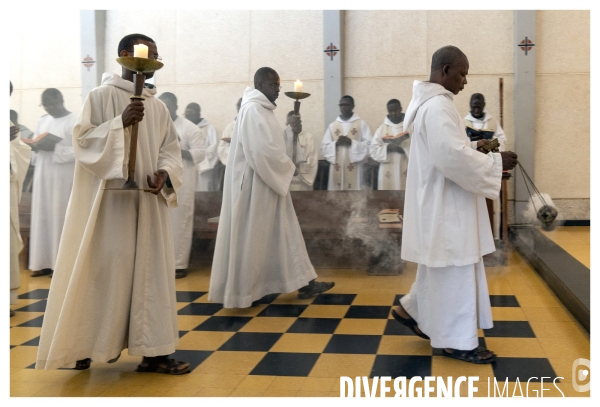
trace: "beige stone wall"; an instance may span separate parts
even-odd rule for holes
[[[81,108],[80,39],[79,10],[63,9],[56,11],[30,12],[21,15],[24,11],[13,13],[8,20],[11,36],[6,42],[8,49],[7,57],[9,64],[9,73],[14,89],[9,106],[19,114],[19,122],[34,131],[40,117],[46,113],[41,106],[41,93],[48,88],[58,88],[63,94],[66,108],[77,114]]]
[[[326,126],[323,116],[323,30],[322,11],[256,11],[240,10],[218,11],[147,11],[106,11],[105,71],[119,72],[120,68],[115,61],[118,41],[127,33],[142,32],[156,39],[165,67],[155,75],[159,93],[170,91],[178,95],[180,114],[190,101],[202,105],[203,114],[220,132],[235,116],[235,103],[252,81],[253,74],[260,66],[271,66],[280,73],[283,88],[276,113],[282,124],[293,103],[282,92],[291,89],[294,80],[301,79],[311,97],[302,103],[304,127],[320,139]],[[518,134],[513,118],[514,50],[514,12],[497,11],[344,11],[344,92],[356,99],[356,113],[363,117],[374,132],[384,119],[387,99],[399,98],[406,110],[411,97],[413,80],[427,80],[431,54],[440,47],[449,43],[459,47],[469,56],[470,66],[467,87],[454,99],[459,112],[466,116],[470,94],[480,92],[486,96],[487,111],[499,118],[498,78],[504,78],[504,126],[511,149]],[[537,18],[536,185],[557,200],[565,200],[564,208],[586,208],[590,195],[589,139],[590,29],[589,11],[538,11]],[[65,96],[67,108],[77,113],[81,105],[79,11],[62,11],[54,17],[52,29],[47,29],[47,14],[27,14],[27,25],[13,24],[10,44],[10,76],[16,89],[9,105],[20,113],[21,122],[32,129],[44,111],[39,105],[41,92],[48,87],[58,87]],[[590,218],[582,209],[575,218]]]
[[[590,11],[539,11],[536,18],[537,36],[536,116],[536,140],[535,171],[536,185],[542,191],[546,191],[553,198],[569,200],[590,198],[590,24]]]
[[[277,103],[276,115],[283,124],[287,112],[293,108],[293,101],[282,93],[293,90],[293,83],[297,78],[303,81],[305,91],[311,93],[311,97],[301,103],[305,129],[314,133],[321,134],[323,126],[323,71],[321,50],[322,38],[322,11],[217,11],[197,10],[193,11],[164,11],[159,14],[155,11],[135,12],[135,19],[132,11],[107,11],[106,40],[107,70],[117,72],[120,68],[115,61],[118,41],[125,35],[134,32],[141,32],[155,39],[165,67],[156,73],[156,83],[159,94],[166,91],[174,92],[178,96],[179,113],[183,114],[186,105],[191,102],[199,103],[202,108],[202,115],[221,132],[236,115],[235,104],[247,86],[252,86],[254,71],[263,66],[270,66],[279,72],[283,88]]]

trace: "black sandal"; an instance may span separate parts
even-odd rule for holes
[[[178,375],[185,374],[190,372],[190,364],[182,361],[177,361],[164,357],[144,357],[142,363],[137,367],[136,372],[162,373],[172,375]]]
[[[393,309],[392,308],[391,313],[395,320],[407,327],[416,335],[424,339],[429,340],[430,338],[425,334],[421,332],[419,332],[414,328],[418,325],[416,321],[411,317],[407,319],[406,319],[402,317]]]
[[[77,361],[74,369],[77,370],[86,370],[90,368],[92,359],[88,358],[85,358],[87,359],[79,360]]]
[[[496,355],[492,351],[486,350],[478,350],[478,347],[469,351],[459,350],[454,349],[451,353],[447,352],[445,349],[441,349],[444,356],[476,364],[488,364],[496,361]],[[480,353],[489,352],[492,356],[489,358],[483,359],[479,357]]]

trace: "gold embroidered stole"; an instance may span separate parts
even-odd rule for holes
[[[344,147],[336,150],[336,162],[333,166],[333,181],[336,188],[340,190],[355,190],[357,185],[356,184],[358,179],[357,174],[358,169],[356,164],[351,162],[349,153],[350,149],[350,146],[344,146]],[[332,124],[332,136],[335,143],[341,135],[344,135],[355,141],[359,141],[361,134],[362,119],[358,119],[350,123],[348,134],[343,134],[343,128],[342,123],[336,120]]]

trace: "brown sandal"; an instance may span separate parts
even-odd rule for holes
[[[89,358],[85,358],[87,359],[79,360],[77,361],[74,369],[77,370],[86,370],[90,368],[91,364],[91,359]]]
[[[46,268],[45,269],[33,271],[32,272],[30,275],[32,277],[38,277],[48,275],[52,275],[53,271],[52,269]]]
[[[160,373],[172,375],[178,375],[185,374],[190,372],[190,364],[182,361],[177,361],[164,357],[158,357],[150,358],[144,357],[142,362],[136,369],[137,372],[147,372]]]

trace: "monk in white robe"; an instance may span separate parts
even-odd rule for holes
[[[175,256],[175,278],[184,278],[187,274],[186,268],[188,268],[193,236],[196,179],[197,175],[196,165],[204,159],[205,149],[203,135],[199,128],[190,121],[177,115],[177,98],[173,93],[165,92],[159,98],[166,106],[174,123],[179,139],[182,154],[183,166],[183,180],[178,192],[178,206],[170,210],[171,224],[173,233]]]
[[[233,131],[237,119],[237,115],[234,120],[225,127],[218,145],[218,156],[220,161],[223,166],[226,166],[227,164]],[[242,98],[240,98],[236,105],[238,113],[241,105]]]
[[[354,106],[354,99],[350,96],[343,96],[339,104],[341,115],[328,126],[323,138],[321,148],[322,154],[330,164],[328,190],[363,190],[363,166],[369,155],[369,148],[372,138],[370,130],[366,122],[353,112]]]
[[[301,130],[298,135],[298,140],[296,161],[298,169],[297,173],[292,179],[290,187],[290,191],[312,191],[314,180],[316,176],[318,168],[318,163],[317,150],[315,144],[314,137],[311,133]],[[293,136],[294,132],[290,123],[295,111],[290,111],[287,116],[286,121],[286,127],[284,131],[284,136],[286,144],[287,154],[291,159],[293,156]]]
[[[35,135],[28,127],[18,122],[18,113],[14,110],[10,109],[10,120],[13,124],[19,128],[20,132],[20,137],[23,141],[23,139],[33,139]],[[22,183],[22,192],[31,192],[31,188],[34,171],[35,163],[35,153],[31,152],[31,158],[24,181]]]
[[[499,194],[503,169],[513,169],[517,162],[516,154],[509,152],[482,154],[476,150],[477,142],[471,143],[464,130],[464,123],[453,103],[453,97],[465,87],[469,66],[467,58],[457,47],[447,46],[436,51],[433,55],[429,82],[414,81],[413,96],[404,119],[404,130],[415,124],[409,162],[404,213],[404,227],[402,240],[401,257],[405,260],[418,263],[417,277],[409,293],[400,299],[400,305],[393,308],[392,314],[396,320],[410,327],[417,335],[430,340],[433,348],[443,348],[443,355],[475,363],[491,363],[496,357],[490,350],[478,350],[477,328],[488,329],[493,326],[491,309],[482,256],[495,250],[486,210],[485,197],[494,198]]]
[[[387,104],[388,114],[384,120],[384,122],[376,131],[370,146],[370,154],[372,158],[380,163],[378,173],[378,190],[405,190],[406,176],[408,164],[408,158],[410,150],[410,133],[403,130],[403,123],[404,117],[400,101],[396,99],[392,99]]]
[[[21,198],[22,186],[24,180],[29,166],[31,155],[31,151],[30,147],[21,141],[19,126],[13,124],[11,120],[10,127],[10,304],[16,304],[18,300],[18,290],[20,287],[20,275],[19,254],[24,247],[20,232],[19,213],[18,206]],[[15,312],[11,310],[11,317]],[[12,92],[12,82],[11,84],[11,94]]]
[[[231,141],[231,151],[226,168],[223,198],[210,279],[209,300],[223,304],[225,308],[241,308],[250,307],[254,301],[273,293],[287,293],[299,289],[299,298],[307,298],[329,290],[335,284],[313,281],[317,276],[308,256],[289,190],[296,168],[286,151],[286,146],[282,131],[273,111],[280,87],[280,78],[272,68],[259,68],[254,77],[255,89],[248,87],[245,91]]]
[[[485,109],[485,97],[480,93],[476,93],[471,96],[470,105],[470,112],[464,119],[467,129],[471,128],[480,132],[480,134],[488,135],[492,139],[498,139],[499,145],[499,151],[506,151],[506,144],[507,138],[502,128],[495,118],[488,113]],[[496,198],[493,202],[493,234],[495,239],[500,239],[500,200]]]
[[[205,158],[197,165],[198,177],[197,175],[196,191],[217,191],[219,186],[218,183],[218,171],[215,171],[215,167],[219,161],[218,151],[219,139],[216,129],[206,119],[201,117],[201,108],[199,104],[195,103],[191,103],[186,107],[185,114],[185,118],[197,125],[200,130],[205,141]]]
[[[137,371],[176,374],[189,373],[189,364],[168,359],[166,355],[173,353],[179,341],[175,290],[173,241],[168,210],[177,205],[177,193],[182,181],[183,164],[176,131],[166,106],[154,97],[157,88],[143,90],[144,101],[130,101],[133,89],[132,72],[123,68],[121,76],[105,73],[101,85],[87,96],[73,135],[76,159],[75,180],[44,318],[38,350],[36,369],[51,369],[71,367],[81,370],[89,368],[91,362],[115,362],[126,347],[130,355],[144,356]],[[132,123],[139,124],[135,179],[140,188],[149,188],[150,192],[109,190],[104,188],[121,188],[128,173],[129,151]],[[118,47],[120,56],[133,56],[133,44],[148,45],[148,58],[158,58],[157,46],[152,39],[141,34],[132,34],[123,38]]]
[[[42,105],[48,113],[39,120],[35,133],[35,138],[45,133],[60,137],[61,141],[55,144],[38,148],[33,143],[32,147],[36,154],[35,169],[32,182],[35,186],[32,191],[30,241],[29,239],[29,269],[33,271],[30,276],[35,277],[51,274],[55,266],[58,249],[72,186],[75,163],[72,141],[73,128],[78,116],[70,112],[65,108],[61,92],[55,88],[45,89],[42,95]]]

